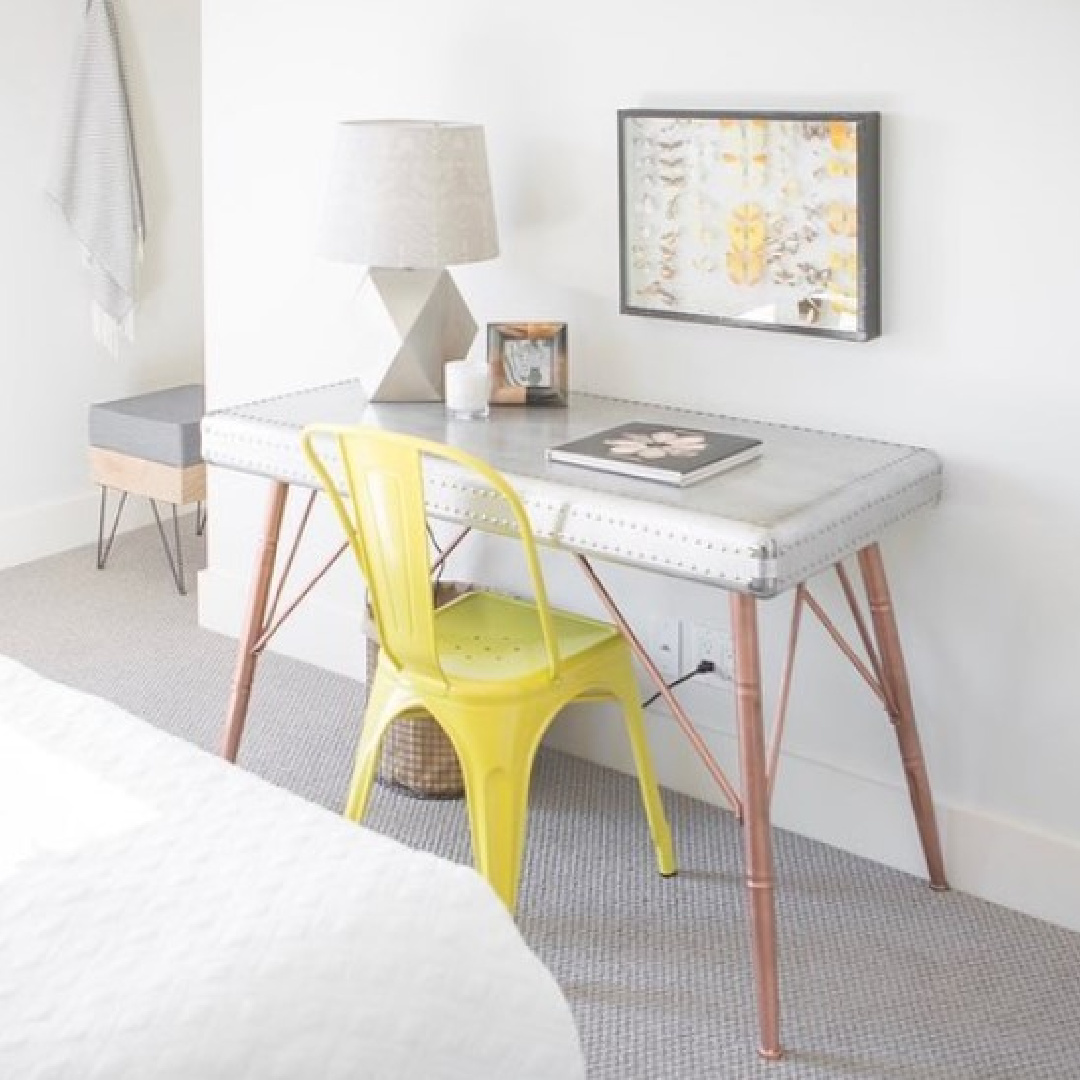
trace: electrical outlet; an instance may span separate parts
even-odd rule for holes
[[[649,621],[649,637],[644,643],[650,657],[665,681],[670,683],[680,675],[681,641],[681,625],[677,618],[656,616]]]
[[[734,664],[733,644],[730,634],[725,628],[715,624],[701,623],[687,624],[688,638],[685,665],[686,670],[693,670],[703,661],[711,661],[714,666],[714,671],[695,676],[695,680],[703,684],[717,686],[727,686],[733,682]]]

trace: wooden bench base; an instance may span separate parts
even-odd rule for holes
[[[180,506],[206,500],[206,466],[202,463],[180,467],[147,460],[106,449],[91,447],[89,453],[92,477],[97,484],[130,494],[139,495]]]

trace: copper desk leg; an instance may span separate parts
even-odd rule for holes
[[[263,633],[266,610],[277,554],[278,541],[289,488],[285,482],[274,482],[269,499],[263,534],[250,597],[247,617],[238,648],[237,660],[225,725],[222,755],[228,761],[235,762],[244,728],[258,656],[256,645]]]
[[[770,1060],[782,1057],[779,1031],[779,985],[767,760],[764,733],[756,599],[751,595],[732,593],[730,599],[733,634],[737,723],[744,813],[744,844],[759,1028],[759,1053]]]
[[[879,545],[875,542],[858,552],[858,562],[866,592],[888,692],[887,697],[895,705],[893,720],[916,822],[927,864],[931,887],[938,890],[947,890],[948,886],[927,771],[915,720],[911,692],[882,557]]]

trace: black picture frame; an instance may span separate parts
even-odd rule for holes
[[[880,112],[710,110],[618,109],[620,313],[778,331],[865,342],[881,334],[880,237]]]

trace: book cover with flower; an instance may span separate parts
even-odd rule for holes
[[[675,484],[687,484],[753,459],[761,453],[762,445],[759,439],[721,432],[644,422],[629,422],[549,449],[548,456],[553,462],[582,465]]]

